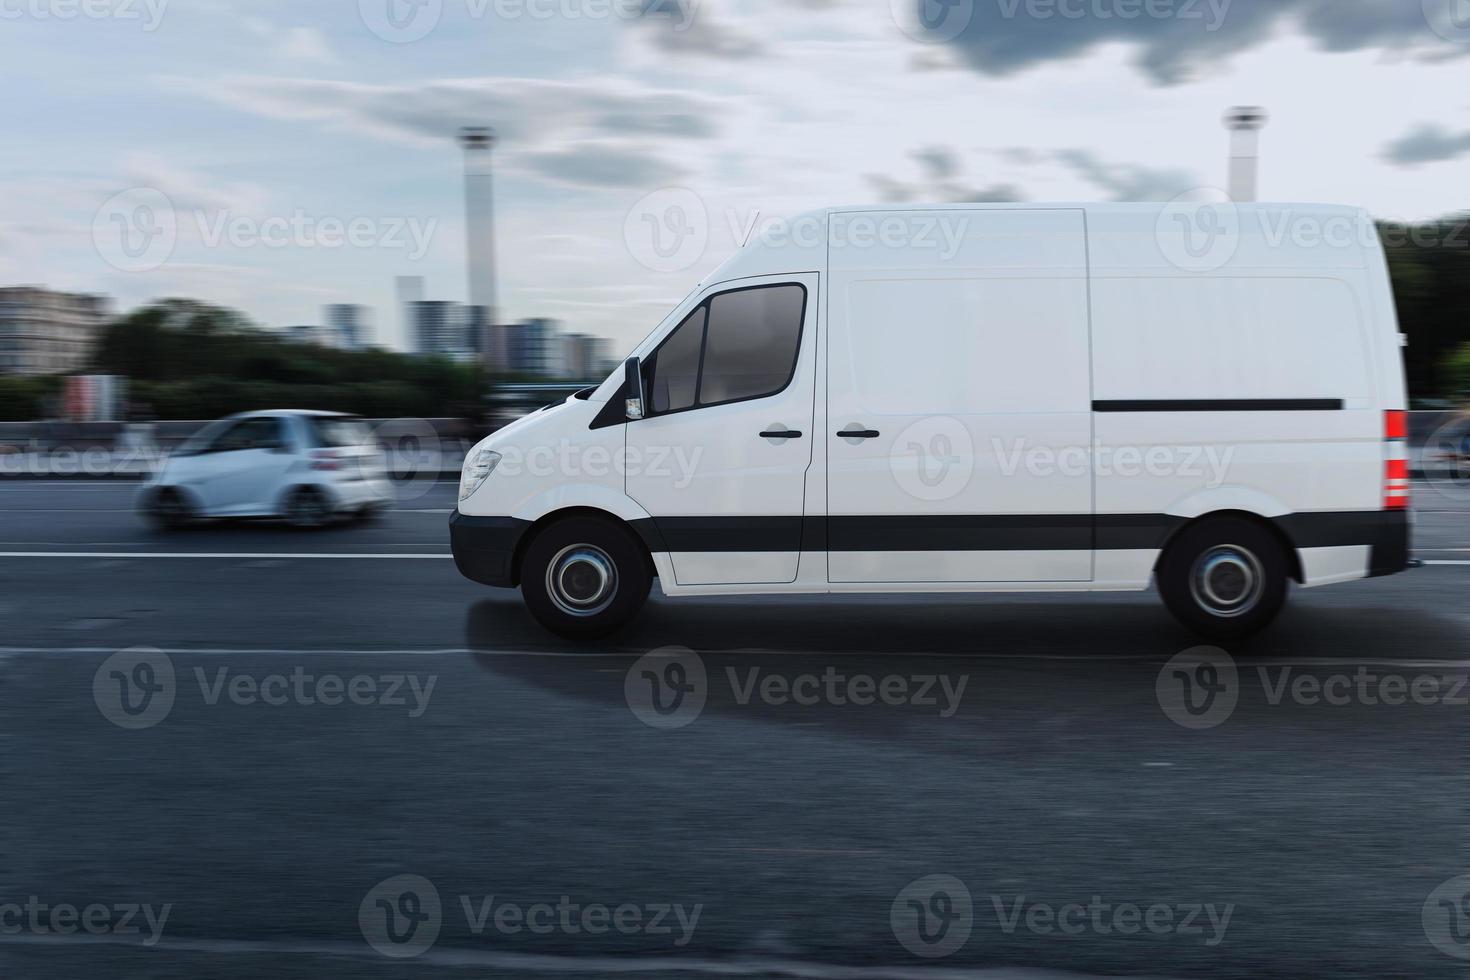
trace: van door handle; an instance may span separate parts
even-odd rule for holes
[[[853,427],[836,432],[836,435],[844,439],[857,440],[863,440],[879,438],[881,433],[875,430]]]
[[[802,438],[803,433],[799,431],[789,430],[768,430],[760,433],[760,438],[771,439],[797,439]]]

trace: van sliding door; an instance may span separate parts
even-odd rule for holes
[[[1092,578],[1092,432],[1087,264],[1082,210],[977,209],[835,213],[830,227],[829,362],[827,403],[829,580],[834,583],[1086,582]]]

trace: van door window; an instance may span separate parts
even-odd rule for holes
[[[740,290],[716,295],[709,302],[710,314],[698,399],[701,407],[770,396],[786,388],[794,374],[801,332],[806,290],[798,285],[781,285]]]

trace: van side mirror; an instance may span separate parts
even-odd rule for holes
[[[643,419],[646,413],[646,405],[640,359],[636,356],[628,359],[625,363],[625,374],[624,393],[626,418],[631,421]]]

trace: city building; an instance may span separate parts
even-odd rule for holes
[[[73,373],[85,369],[90,363],[105,324],[110,317],[109,301],[103,296],[60,292],[32,286],[0,288],[0,374],[37,375]]]
[[[519,323],[506,326],[499,332],[505,355],[506,370],[515,374],[544,378],[554,377],[561,374],[562,349],[558,341],[559,324],[555,320],[544,318],[532,318]]]
[[[600,380],[610,373],[611,351],[611,342],[605,338],[581,334],[567,334],[560,338],[561,353],[558,374],[570,380]]]
[[[371,335],[371,313],[367,307],[357,304],[331,304],[324,308],[323,320],[326,330],[326,345],[346,350],[361,350],[368,346],[368,340]]]
[[[423,276],[400,276],[395,278],[395,295],[399,313],[399,323],[401,340],[410,350],[414,349],[414,324],[412,304],[426,300],[426,284]]]
[[[412,318],[411,345],[413,352],[420,355],[440,355],[462,360],[472,359],[474,354],[467,328],[469,322],[464,305],[451,301],[421,301],[410,304]]]

